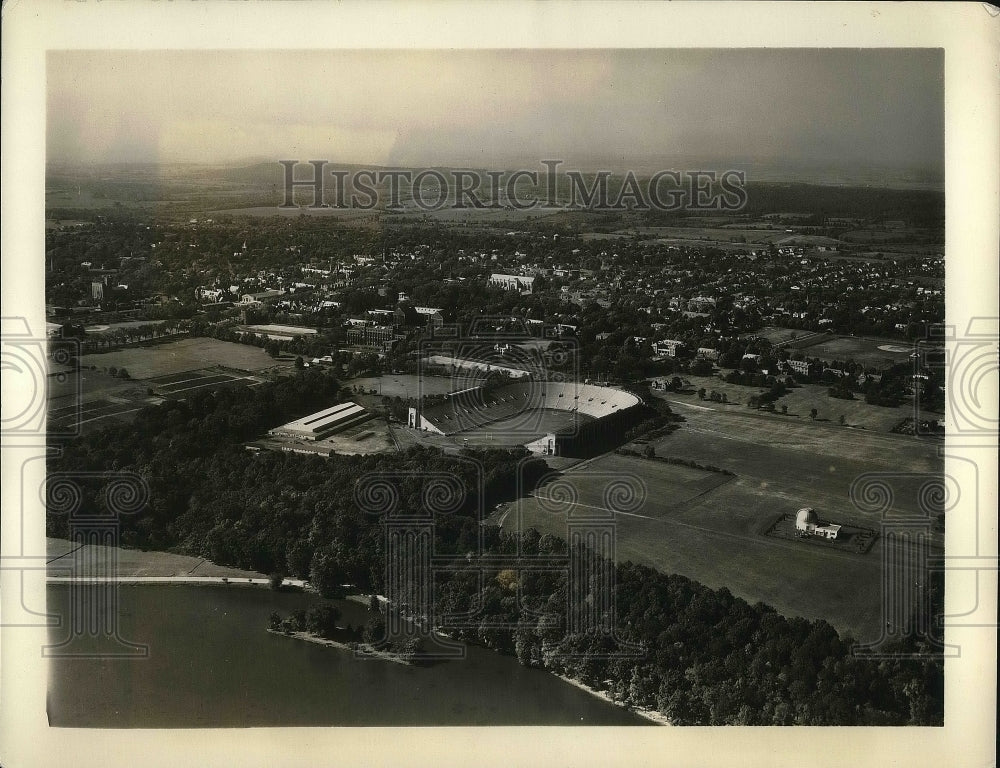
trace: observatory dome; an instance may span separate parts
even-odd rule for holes
[[[801,508],[796,515],[796,529],[803,529],[808,525],[814,525],[818,524],[818,516],[813,508]]]

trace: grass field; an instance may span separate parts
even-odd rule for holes
[[[883,433],[887,433],[903,419],[913,415],[913,405],[908,403],[894,407],[885,407],[866,404],[863,395],[856,395],[856,400],[846,400],[829,397],[827,386],[815,385],[807,385],[792,389],[775,403],[776,412],[772,414],[760,412],[761,418],[768,418],[787,425],[804,421],[811,422],[810,412],[814,407],[817,411],[817,420],[823,423],[829,422],[839,427],[839,417],[844,414],[846,427]],[[750,411],[746,406],[749,398],[762,392],[763,388],[728,383],[718,378],[709,376],[687,376],[695,388],[704,388],[709,395],[713,390],[726,396],[728,401],[726,405],[701,400],[694,394],[667,393],[654,391],[654,395],[666,400],[677,413],[687,417],[693,410],[705,408],[733,411]],[[787,406],[787,416],[780,413],[781,405]]]
[[[77,543],[61,539],[47,538],[47,569],[50,576],[81,576],[110,574],[122,577],[135,576],[217,576],[256,578],[267,578],[264,574],[215,564],[202,558],[164,552],[135,550],[87,544],[81,548]]]
[[[79,372],[48,376],[48,428],[52,434],[62,434],[102,427],[114,421],[130,420],[133,414],[145,406],[161,402],[163,398],[184,398],[198,390],[242,381],[252,385],[260,381],[259,377],[215,369],[210,366],[222,366],[239,371],[258,371],[275,366],[275,361],[258,348],[210,339],[196,338],[82,356]],[[111,366],[127,369],[132,380],[124,380],[106,373]]]
[[[161,376],[206,368],[215,365],[246,371],[257,371],[275,367],[275,361],[260,348],[208,338],[192,338],[161,344],[123,349],[107,352],[83,355],[81,359],[82,366],[96,366],[102,369],[112,367],[125,368],[133,379],[143,380]]]
[[[791,342],[786,346],[790,349],[802,349],[807,357],[817,357],[828,361],[852,359],[865,365],[876,366],[889,366],[908,361],[911,350],[906,342],[896,339],[845,336],[824,336],[810,337],[802,342]]]
[[[443,376],[400,374],[375,377],[366,377],[347,380],[343,384],[349,388],[356,385],[362,388],[366,394],[370,394],[372,389],[377,394],[390,397],[415,398],[419,395],[428,395],[447,394],[459,388],[460,381],[457,377]]]
[[[195,371],[150,379],[145,382],[152,388],[157,395],[173,399],[186,397],[196,390],[241,382],[252,385],[258,382],[252,378],[207,370],[205,371]]]
[[[500,447],[508,445],[519,445],[539,438],[549,433],[561,430],[575,430],[579,425],[593,420],[592,417],[556,409],[534,409],[526,412],[492,422],[483,426],[469,429],[449,436],[456,445],[472,447]]]
[[[100,422],[101,427],[110,420],[118,420],[136,412],[148,403],[141,401],[130,401],[100,399],[76,405],[72,404],[49,409],[47,427],[50,434],[74,434],[79,429]]]
[[[621,235],[634,233],[680,240],[697,240],[730,242],[744,237],[747,244],[764,244],[777,241],[790,235],[782,228],[746,228],[724,227],[642,227],[621,231]]]
[[[798,338],[809,335],[811,332],[798,329],[793,329],[776,326],[767,326],[753,333],[746,335],[760,337],[765,339],[773,345],[777,345],[786,343]]]
[[[521,526],[566,536],[568,515],[574,508],[599,514],[610,507],[604,494],[615,481],[639,486],[642,502],[616,506],[617,559],[644,563],[669,573],[679,573],[716,588],[725,586],[744,599],[769,603],[785,614],[824,619],[861,640],[876,639],[881,628],[882,538],[878,538],[869,553],[850,552],[765,535],[778,517],[808,505],[816,508],[822,519],[863,528],[879,528],[880,521],[852,503],[849,490],[857,476],[877,471],[903,474],[893,480],[894,510],[918,509],[919,486],[929,478],[940,476],[944,468],[934,446],[917,440],[862,432],[849,435],[829,425],[809,423],[792,424],[760,415],[708,408],[686,411],[687,423],[654,445],[657,456],[682,458],[735,471],[735,477],[641,459],[610,454],[570,467],[559,481],[575,488],[574,504],[562,502],[555,486],[541,487],[537,495],[512,504],[503,528]]]

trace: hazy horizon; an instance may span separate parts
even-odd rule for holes
[[[678,166],[755,168],[758,178],[790,178],[867,183],[880,179],[933,184],[943,179],[944,145],[943,53],[937,49],[838,49],[532,50],[434,51],[51,51],[48,57],[47,157],[50,164],[180,163],[230,165],[286,159],[326,159],[333,163],[413,167],[536,168],[542,159],[563,159],[565,168],[653,171]]]

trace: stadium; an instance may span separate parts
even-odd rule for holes
[[[609,387],[571,382],[524,381],[496,387],[479,386],[452,393],[441,402],[409,408],[408,427],[429,434],[460,437],[465,444],[521,445],[538,455],[582,457],[605,451],[622,441],[626,432],[645,417],[645,409],[639,396]]]

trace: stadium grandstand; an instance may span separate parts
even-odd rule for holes
[[[410,408],[408,422],[410,428],[440,435],[454,435],[471,432],[492,425],[500,425],[497,435],[499,440],[525,446],[534,453],[549,455],[584,455],[599,447],[612,443],[641,418],[642,404],[639,397],[618,389],[587,384],[536,381],[514,383],[491,389],[476,387],[452,394],[443,402],[424,408]],[[538,417],[547,412],[561,412],[572,417],[563,419],[560,427],[552,431],[544,429],[546,421]]]
[[[296,438],[306,440],[319,440],[348,428],[371,418],[373,414],[354,402],[345,402],[275,428],[269,431],[270,436]]]

